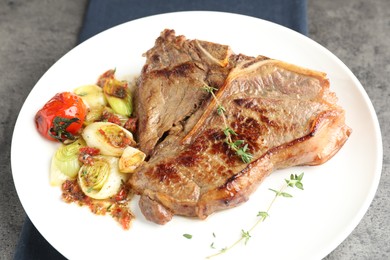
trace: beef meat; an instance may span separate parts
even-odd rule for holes
[[[189,41],[182,36],[175,37],[173,30],[165,30],[157,40],[155,45],[147,54],[147,61],[141,75],[137,98],[137,115],[140,120],[139,137],[140,147],[148,152],[151,158],[130,177],[129,183],[137,193],[141,195],[140,206],[143,213],[148,220],[164,225],[175,215],[195,217],[203,219],[214,212],[236,206],[246,201],[266,176],[277,169],[300,165],[319,165],[330,159],[343,145],[352,131],[345,123],[345,114],[343,109],[337,105],[337,96],[329,90],[329,82],[325,73],[314,71],[262,56],[252,57],[234,54],[227,46],[193,40]],[[225,124],[234,130],[233,141],[243,139],[253,157],[250,163],[245,163],[228,147],[224,133]],[[217,112],[217,102],[201,88],[205,84],[215,87],[217,99],[226,110],[226,122]]]
[[[164,30],[157,39],[153,48],[146,52],[147,61],[142,70],[135,93],[135,102],[139,123],[137,134],[141,150],[150,155],[157,143],[161,141],[175,126],[181,126],[186,119],[194,113],[209,96],[202,88],[205,84],[218,88],[223,84],[228,74],[237,62],[246,58],[244,55],[234,55],[228,46],[197,40],[188,40],[183,36],[175,36],[174,30]]]

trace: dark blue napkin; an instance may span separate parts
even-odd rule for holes
[[[84,22],[85,24],[81,31],[79,39],[81,42],[98,33],[113,26],[132,20],[151,15],[179,11],[218,11],[242,14],[264,19],[274,22],[302,33],[307,34],[306,0],[243,0],[239,1],[235,0],[192,0],[188,1],[176,0],[116,0],[91,0],[87,8]]]
[[[233,0],[191,0],[189,1],[177,0],[90,0],[87,7],[82,28],[79,37],[79,43],[98,33],[103,31],[111,27],[128,21],[147,16],[156,14],[179,11],[218,11],[242,14],[264,19],[274,22],[299,32],[303,34],[307,34],[307,25],[306,0],[243,0],[239,1]],[[37,259],[41,260],[48,259],[65,259],[62,255],[55,250],[42,236],[27,217],[21,232],[20,239],[13,259],[18,260],[26,259],[31,260]]]

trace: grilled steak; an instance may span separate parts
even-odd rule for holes
[[[277,169],[300,165],[319,165],[330,159],[343,145],[352,131],[345,123],[344,110],[336,104],[337,98],[329,89],[329,82],[324,73],[306,69],[262,56],[252,57],[234,54],[227,46],[194,40],[190,41],[181,36],[176,37],[173,30],[165,30],[157,40],[155,46],[146,53],[147,60],[141,74],[136,100],[137,115],[140,120],[138,136],[140,147],[150,155],[150,159],[131,176],[129,183],[141,197],[139,205],[143,213],[148,220],[161,224],[168,222],[174,215],[180,215],[204,218],[216,211],[237,206],[246,201],[266,176]],[[225,124],[234,130],[233,141],[243,139],[253,157],[251,163],[244,163],[226,143]],[[226,122],[217,112],[217,102],[202,88],[205,84],[215,87],[217,99],[226,110]]]
[[[165,30],[157,40],[154,47],[145,53],[147,60],[139,79],[139,86],[136,90],[135,100],[136,108],[139,119],[139,127],[137,133],[141,150],[150,155],[160,139],[170,131],[173,126],[181,125],[184,120],[194,113],[209,96],[202,88],[205,84],[218,88],[223,84],[230,70],[238,61],[247,58],[242,55],[233,55],[229,46],[196,40],[189,41],[183,36],[175,36],[174,30]]]

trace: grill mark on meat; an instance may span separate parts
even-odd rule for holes
[[[231,151],[226,143],[225,144],[226,137],[223,132],[219,129],[208,129],[205,134],[196,139],[188,148],[177,156],[177,163],[185,167],[194,167],[200,164],[204,159],[204,153],[209,153],[212,155],[218,155],[222,161],[228,165],[233,165],[236,160],[235,153]],[[216,171],[222,172],[222,168],[226,168],[221,166],[217,168],[214,170]]]
[[[178,176],[178,172],[172,163],[166,163],[164,164],[160,164],[156,165],[155,169],[153,173],[153,177],[157,177],[158,178],[160,182],[167,183],[167,181],[172,182],[176,182],[180,179]]]
[[[254,99],[235,99],[234,102],[239,106],[257,113],[259,121],[251,117],[246,117],[240,116],[235,119],[232,126],[236,133],[239,133],[240,139],[246,140],[250,143],[254,143],[264,134],[268,131],[264,126],[266,125],[276,131],[280,131],[279,127],[280,128],[284,128],[285,131],[292,130],[274,120],[270,119],[266,114],[271,114],[276,112],[274,108],[270,107],[259,107],[257,103]],[[254,145],[256,150],[258,145]],[[264,124],[260,124],[261,121]]]
[[[154,72],[156,75],[157,76],[161,76],[161,75],[167,78],[176,77],[187,77],[189,76],[192,71],[193,73],[194,64],[186,63],[182,64],[180,64],[174,67],[175,68],[169,68],[171,69],[166,68],[159,70],[154,71]]]
[[[203,219],[214,212],[233,207],[245,202],[263,180],[274,170],[297,165],[317,165],[326,162],[341,148],[351,133],[351,129],[345,124],[344,111],[336,104],[337,98],[335,94],[329,91],[329,83],[325,73],[310,70],[262,56],[254,58],[230,53],[228,46],[199,41],[190,41],[181,36],[174,37],[174,31],[164,31],[158,39],[154,48],[147,52],[148,59],[140,80],[143,91],[150,89],[151,93],[162,93],[164,104],[161,108],[158,104],[152,114],[145,105],[154,106],[139,93],[137,101],[137,112],[141,122],[148,124],[157,114],[161,125],[153,125],[158,129],[163,129],[167,135],[157,146],[148,147],[153,150],[149,161],[141,166],[130,178],[129,183],[142,198],[141,209],[146,218],[158,224],[165,224],[175,215],[191,216]],[[253,156],[252,163],[244,164],[228,146],[223,131],[225,127],[222,118],[216,112],[216,101],[206,94],[194,96],[194,92],[186,91],[195,88],[201,88],[203,83],[210,84],[216,81],[216,97],[226,109],[227,124],[238,134],[232,136],[233,140],[245,140]],[[163,69],[169,71],[156,78],[154,71]],[[222,61],[224,56],[229,63],[224,68],[215,60]],[[181,112],[188,102],[185,112],[167,116],[166,114],[177,110]],[[143,128],[145,141],[150,133],[149,128]],[[155,82],[159,82],[166,90],[160,87],[155,90]],[[180,97],[169,98],[172,93]],[[166,118],[171,118],[166,124]],[[160,54],[158,58],[153,54]]]
[[[262,143],[258,141],[262,135],[262,133],[267,131],[267,128],[266,128],[256,120],[252,118],[246,118],[244,119],[243,117],[236,120],[236,121],[232,126],[235,130],[237,134],[237,136],[235,136],[235,139],[240,140],[245,140],[245,142],[248,146],[248,150],[251,151],[255,151],[259,149],[261,144]],[[237,155],[233,154],[237,157],[238,159]]]
[[[225,170],[226,170],[226,168],[232,167],[236,164],[238,159],[235,153],[230,149],[229,148],[224,138],[223,140],[220,140],[213,142],[209,150],[209,153],[214,156],[218,156],[221,163],[222,161],[223,165],[226,165],[224,167],[220,167],[217,169],[221,172]],[[223,135],[223,133],[220,134]]]

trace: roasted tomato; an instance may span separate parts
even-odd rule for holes
[[[38,130],[44,137],[50,140],[57,140],[63,142],[66,140],[73,140],[83,125],[87,111],[86,105],[85,105],[80,97],[70,92],[63,92],[57,94],[46,103],[35,115],[35,123]]]

